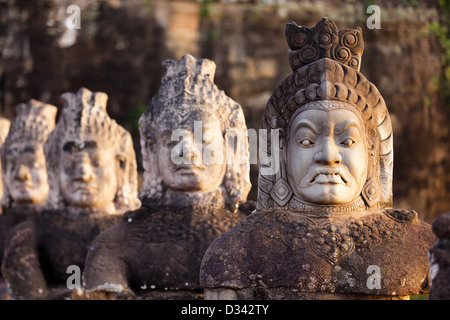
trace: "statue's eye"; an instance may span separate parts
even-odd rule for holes
[[[69,160],[65,159],[67,160],[64,160],[62,165],[63,171],[67,173],[68,174],[72,174],[74,172],[75,168],[75,162],[73,162]]]
[[[92,166],[96,167],[100,167],[101,165],[101,164],[100,160],[96,159],[92,161]]]
[[[349,138],[345,139],[342,143],[343,145],[348,146],[352,146],[355,142],[353,139]]]
[[[303,139],[299,141],[300,145],[304,147],[308,147],[313,145],[314,144],[311,140],[307,139]]]
[[[106,160],[105,159],[103,155],[99,154],[95,154],[91,159],[91,165],[96,168],[98,168],[104,166]]]

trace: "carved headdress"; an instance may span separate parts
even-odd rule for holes
[[[364,47],[361,28],[338,31],[335,24],[325,16],[312,28],[297,26],[293,21],[286,24],[286,36],[289,47],[289,62],[293,73],[279,84],[268,102],[262,122],[262,128],[267,130],[279,129],[282,137],[286,130],[292,117],[313,104],[315,108],[330,108],[328,101],[341,102],[334,104],[351,109],[363,120],[369,144],[369,153],[368,178],[361,195],[367,208],[387,208],[392,206],[392,188],[393,146],[391,121],[385,102],[375,86],[359,72],[361,58]],[[287,206],[293,195],[287,184],[285,168],[283,163],[277,173],[272,175],[264,175],[260,173],[267,165],[260,162],[260,169],[257,208],[261,210]],[[267,146],[271,146],[271,137],[269,133]]]
[[[3,174],[5,174],[4,170],[6,169],[6,152],[13,143],[34,143],[44,146],[44,145],[55,126],[55,120],[57,112],[57,107],[43,102],[32,99],[26,104],[18,104],[16,107],[16,117],[12,122],[8,134],[2,147],[1,157]],[[2,198],[2,205],[7,207],[10,203],[10,197],[7,189],[4,187],[4,194]]]
[[[123,178],[119,185],[114,202],[117,211],[132,210],[138,207],[140,203],[137,197],[137,169],[135,153],[130,133],[107,115],[106,107],[108,96],[102,92],[92,92],[86,88],[82,88],[76,93],[66,93],[62,95],[64,102],[64,107],[54,131],[46,144],[46,152],[49,181],[51,188],[47,203],[48,208],[60,208],[65,205],[60,191],[56,169],[61,156],[63,143],[68,140],[81,141],[94,140],[99,146],[108,146],[114,150],[116,159],[120,161],[120,165],[123,170]]]
[[[144,180],[143,187],[140,192],[140,199],[160,199],[163,195],[163,188],[157,164],[156,132],[164,130],[174,130],[177,123],[181,123],[182,117],[193,111],[198,110],[210,113],[219,120],[224,137],[235,134],[240,138],[247,133],[244,115],[240,105],[229,97],[214,84],[215,63],[207,59],[196,59],[187,53],[179,61],[171,60],[164,60],[163,65],[166,69],[166,73],[162,80],[158,93],[154,96],[148,109],[141,117],[139,123],[140,129],[142,150],[148,150],[143,152]],[[235,163],[227,164],[226,172],[221,188],[224,189],[228,204],[233,208],[238,203],[245,201],[251,186],[249,179],[249,165],[248,140],[240,139],[236,150]],[[152,146],[145,148],[148,143]]]
[[[16,142],[29,142],[34,141],[42,144],[46,142],[50,133],[51,133],[55,126],[55,120],[57,109],[55,106],[32,99],[26,104],[20,104],[16,106],[16,116],[11,125],[8,136],[5,141],[5,146],[8,146]]]

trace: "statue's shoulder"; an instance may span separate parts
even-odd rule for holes
[[[379,211],[381,214],[395,222],[395,225],[403,230],[405,234],[405,237],[412,236],[416,238],[415,244],[424,244],[426,247],[432,244],[435,238],[432,230],[432,226],[428,223],[424,221],[419,218],[419,214],[414,210],[396,209],[384,209]],[[388,219],[381,219],[382,222],[384,220],[388,221]]]
[[[432,231],[431,225],[421,220],[417,212],[413,210],[395,209],[382,209],[375,211],[366,213],[361,218],[355,217],[349,220],[347,224],[356,247],[369,250],[357,250],[357,252],[368,255],[372,252],[378,252],[378,258],[385,263],[384,260],[393,255],[399,258],[402,256],[412,261],[418,259],[425,259],[427,250],[432,246],[435,237]]]
[[[203,287],[213,287],[222,286],[237,289],[247,286],[246,275],[251,268],[250,264],[257,262],[259,255],[263,249],[268,255],[276,248],[263,247],[268,244],[264,241],[259,241],[260,238],[271,237],[271,230],[267,228],[269,221],[273,219],[272,212],[267,212],[255,211],[243,219],[234,227],[225,232],[215,239],[209,247],[204,256],[202,262],[200,276],[200,282]]]
[[[301,291],[319,283],[325,286],[331,286],[335,292],[372,294],[366,288],[368,266],[378,266],[386,282],[381,291],[388,295],[397,286],[396,279],[405,279],[402,294],[417,292],[427,273],[426,255],[433,242],[434,237],[430,225],[418,219],[416,211],[387,209],[363,212],[342,217],[328,217],[278,210],[267,212],[256,211],[214,241],[204,256],[201,272],[202,285],[209,288],[224,287],[238,289],[263,284],[297,289]],[[339,284],[339,279],[346,273],[350,280],[345,285]],[[312,274],[320,275],[317,283],[309,282]]]

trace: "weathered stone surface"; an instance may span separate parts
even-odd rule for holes
[[[125,214],[121,222],[101,234],[95,241],[86,261],[86,270],[84,275],[87,291],[102,291],[124,293],[129,293],[130,297],[143,299],[167,299],[171,294],[179,299],[198,299],[202,297],[202,291],[199,283],[198,270],[204,253],[210,244],[221,234],[236,225],[245,215],[240,212],[233,212],[223,208],[223,204],[211,202],[207,205],[198,204],[188,205],[144,206],[139,210]],[[189,194],[178,198],[179,201],[190,202],[193,198]]]
[[[100,232],[120,221],[121,215],[111,215],[90,213],[86,210],[61,214],[61,210],[44,210],[37,217],[29,219],[19,224],[11,231],[5,251],[4,261],[2,270],[5,278],[10,288],[9,297],[15,299],[63,299],[71,296],[72,290],[67,288],[66,283],[71,273],[67,273],[67,267],[74,265],[83,270],[86,256],[94,239]]]
[[[428,252],[429,266],[430,289],[429,300],[446,300],[450,299],[450,212],[446,212],[436,218],[432,225],[433,231],[437,237],[434,247]]]
[[[262,150],[270,155],[270,162],[260,162],[257,205],[255,212],[213,242],[202,261],[200,280],[207,298],[274,299],[330,299],[348,299],[403,298],[408,295],[426,292],[428,263],[426,254],[434,238],[429,224],[418,220],[418,214],[414,211],[392,209],[393,137],[390,116],[384,100],[375,86],[358,71],[363,45],[360,29],[339,31],[330,19],[324,18],[313,28],[300,27],[293,23],[287,23],[286,35],[290,48],[290,62],[293,73],[278,85],[268,102],[262,122],[262,128],[280,132],[280,139],[268,134]],[[374,285],[370,276],[373,269],[377,270],[378,284]]]
[[[140,209],[126,213],[121,222],[99,235],[87,257],[84,275],[86,292],[113,292],[115,298],[159,299],[200,299],[203,295],[199,282],[200,262],[207,248],[215,238],[233,226],[254,209],[254,205],[245,201],[250,188],[248,156],[248,142],[245,136],[246,126],[241,107],[214,84],[215,63],[207,59],[196,59],[187,53],[178,61],[170,60],[163,62],[168,70],[161,83],[161,88],[140,120],[141,142],[145,170],[143,187],[139,194],[144,206]],[[237,143],[225,150],[231,133],[237,133]],[[208,149],[215,151],[210,160],[206,158]],[[173,136],[178,130],[183,130],[182,135]],[[234,161],[227,161],[230,154]]]
[[[235,228],[218,238],[208,250],[204,258],[201,275],[201,282],[205,288],[224,288],[236,290],[238,299],[350,299],[352,294],[357,299],[404,296],[426,292],[426,288],[420,288],[428,273],[426,253],[433,238],[428,224],[418,221],[416,212],[394,210],[385,210],[361,213],[358,217],[350,213],[345,214],[339,213],[325,217],[315,214],[296,213],[280,210],[269,212],[259,212],[246,218]],[[379,266],[381,273],[381,288],[371,290],[366,284],[371,273],[368,266]]]

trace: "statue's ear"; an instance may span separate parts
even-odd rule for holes
[[[155,150],[156,146],[156,139],[154,135],[152,134],[150,135],[148,135],[145,141],[145,149],[144,151],[148,154],[153,151]]]
[[[126,159],[125,155],[119,154],[120,155],[116,155],[116,175],[118,182],[118,184],[119,186],[124,185],[126,176],[127,166]]]

